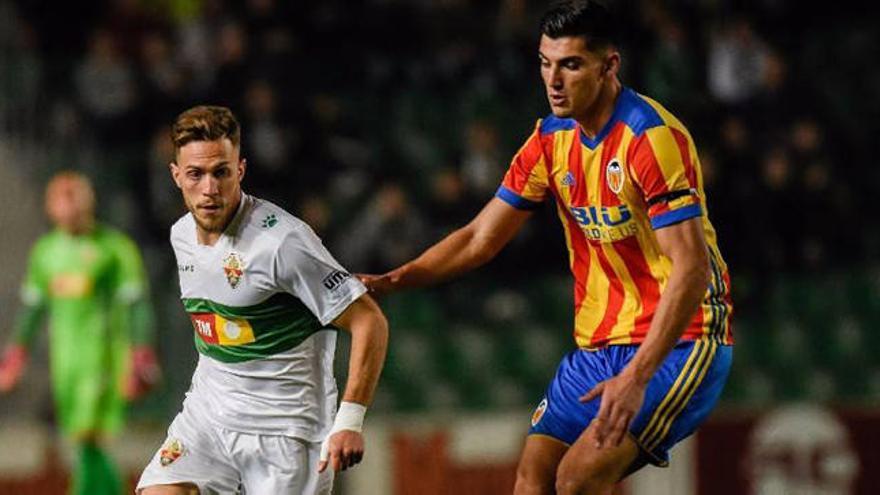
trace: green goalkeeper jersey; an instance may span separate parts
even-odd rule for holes
[[[29,346],[41,325],[44,315],[48,315],[50,367],[58,421],[64,432],[74,435],[90,432],[111,432],[121,425],[124,401],[121,395],[122,379],[129,365],[128,352],[131,344],[148,344],[151,315],[147,297],[147,285],[140,254],[134,243],[122,233],[98,224],[89,234],[75,236],[56,229],[38,240],[32,250],[22,291],[23,308],[17,322],[15,337],[17,343]]]

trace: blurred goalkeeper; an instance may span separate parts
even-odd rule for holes
[[[152,339],[152,313],[148,298],[147,283],[140,254],[134,243],[122,233],[96,222],[94,191],[87,177],[75,172],[62,172],[51,179],[46,190],[46,211],[55,228],[38,240],[32,250],[22,291],[22,308],[17,319],[13,341],[7,348],[0,363],[0,393],[12,390],[20,380],[26,366],[30,347],[47,313],[50,327],[50,366],[57,422],[61,430],[75,445],[77,457],[71,488],[73,494],[122,494],[122,481],[115,465],[102,449],[100,441],[123,426],[125,401],[140,397],[159,379],[159,368],[150,344]]]
[[[366,409],[372,399],[386,353],[388,331],[386,319],[361,282],[347,272],[333,258],[309,226],[275,205],[242,192],[241,183],[247,166],[240,153],[240,126],[228,107],[198,106],[181,113],[171,128],[175,154],[169,169],[189,211],[171,228],[171,242],[177,260],[182,303],[192,323],[195,345],[201,355],[182,409],[168,429],[168,436],[144,471],[137,488],[142,495],[172,495],[222,493],[325,495],[331,492],[334,473],[359,463],[364,453],[362,429]],[[352,335],[348,379],[338,411],[333,366],[337,329],[346,330]]]

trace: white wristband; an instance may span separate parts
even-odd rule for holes
[[[342,401],[335,417],[333,426],[331,429],[331,434],[343,430],[349,430],[357,432],[362,432],[364,419],[367,408],[363,405],[357,403]]]
[[[328,457],[329,441],[330,437],[335,433],[345,430],[354,431],[360,433],[362,432],[364,419],[367,408],[363,405],[357,403],[342,401],[335,417],[333,426],[322,444],[319,459],[321,461],[326,461]]]

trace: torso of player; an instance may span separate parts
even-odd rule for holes
[[[671,272],[671,262],[661,251],[654,230],[685,219],[700,217],[711,256],[713,276],[702,307],[684,333],[683,340],[694,340],[708,336],[727,342],[730,338],[727,320],[731,309],[726,268],[715,243],[715,233],[706,213],[699,164],[693,142],[685,128],[660,105],[624,88],[609,123],[593,138],[586,136],[574,120],[550,116],[539,122],[536,133],[519,153],[504,183],[508,190],[499,195],[503,200],[512,190],[511,203],[527,202],[552,194],[564,231],[574,277],[575,321],[574,337],[579,347],[594,348],[618,344],[637,344],[644,340]],[[647,183],[652,180],[663,182],[662,189],[677,183],[684,184],[682,195],[662,205],[648,205]],[[681,169],[668,165],[653,167],[643,164],[648,146],[673,148]],[[516,179],[517,160],[536,164],[528,168],[528,179]],[[638,165],[641,176],[634,170]]]
[[[172,227],[172,244],[176,255],[183,304],[192,324],[196,346],[201,355],[185,405],[208,419],[228,429],[253,433],[282,434],[316,441],[323,435],[335,408],[336,388],[332,373],[336,333],[319,319],[301,299],[279,285],[277,252],[283,244],[299,242],[297,230],[304,229],[314,236],[306,225],[270,203],[243,194],[240,207],[230,225],[213,246],[198,245],[194,221],[189,214]],[[329,269],[327,284],[338,284],[332,278],[333,269]]]
[[[35,259],[31,261],[39,266],[32,268],[38,279],[23,287],[23,297],[26,302],[45,298],[50,316],[50,325],[55,335],[59,332],[81,334],[77,338],[100,338],[104,336],[110,303],[114,295],[118,266],[115,252],[110,245],[113,235],[120,235],[99,225],[91,234],[74,236],[59,230],[53,231],[40,240]]]
[[[196,346],[200,353],[222,362],[241,362],[264,358],[293,348],[311,335],[325,328],[300,299],[279,287],[275,280],[276,257],[280,242],[297,242],[295,237],[283,241],[292,229],[308,227],[273,205],[244,194],[239,210],[226,231],[212,247],[196,243],[195,224],[191,216],[184,217],[173,229],[172,239],[178,266],[182,301],[193,325]]]

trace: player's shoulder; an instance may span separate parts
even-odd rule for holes
[[[259,238],[261,242],[278,245],[292,238],[314,235],[308,224],[279,206],[267,200],[249,196],[248,201],[252,204],[244,213],[241,228],[243,237]]]
[[[106,242],[124,244],[133,243],[132,239],[125,233],[117,228],[101,223],[96,224],[96,236],[103,241]]]
[[[577,123],[574,119],[568,118],[561,118],[556,116],[551,113],[538,121],[536,125],[536,129],[539,135],[546,136],[554,134],[558,132],[570,131],[577,128]]]
[[[31,256],[41,256],[52,250],[53,246],[62,239],[62,232],[58,229],[54,229],[41,235],[35,240],[31,248]]]
[[[659,102],[624,86],[619,96],[620,100],[615,111],[617,118],[628,126],[634,136],[639,136],[652,129],[667,127],[676,129],[687,133],[686,129],[680,120],[676,117]]]
[[[195,228],[195,223],[191,213],[188,212],[181,217],[170,227],[170,238],[172,245],[178,245],[182,243],[187,243],[189,238],[191,238]]]

